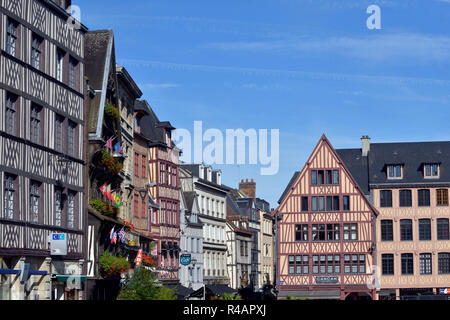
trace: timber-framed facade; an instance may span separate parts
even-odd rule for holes
[[[277,278],[279,282],[279,298],[290,296],[314,299],[374,299],[376,290],[367,284],[372,280],[370,267],[374,261],[374,220],[378,213],[365,197],[358,185],[324,134],[302,170],[294,175],[280,200],[275,213],[279,218],[277,234],[278,240]]]

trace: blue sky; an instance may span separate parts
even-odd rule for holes
[[[204,129],[216,128],[225,133],[225,129],[280,129],[280,170],[276,176],[261,176],[259,166],[221,165],[225,184],[236,188],[240,179],[254,179],[257,184],[257,196],[266,199],[274,207],[294,172],[301,169],[322,134],[326,134],[335,148],[359,148],[361,135],[369,135],[374,142],[450,140],[450,0],[247,0],[243,1],[177,0],[137,0],[132,2],[115,0],[76,0],[72,2],[81,7],[82,21],[90,30],[112,28],[115,34],[116,60],[127,68],[162,121],[170,121],[175,127],[192,130],[194,121],[202,120]],[[366,28],[367,6],[377,4],[381,9],[381,30],[370,30]]]

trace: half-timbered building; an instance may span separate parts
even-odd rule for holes
[[[140,132],[148,141],[147,155],[141,154],[138,163],[135,157],[135,166],[142,165],[148,166],[148,171],[146,188],[148,192],[148,200],[149,214],[148,219],[150,232],[149,236],[157,242],[152,254],[158,256],[158,264],[157,271],[158,277],[165,285],[175,285],[179,282],[178,272],[179,268],[180,236],[180,187],[178,170],[180,151],[172,141],[171,134],[175,128],[168,122],[160,121],[147,101],[143,100],[135,102],[135,113],[138,117]]]
[[[323,135],[302,170],[294,174],[279,202],[276,214],[279,218],[277,231],[278,245],[277,278],[279,282],[279,298],[290,296],[305,298],[336,299],[374,299],[375,291],[372,282],[371,266],[374,262],[374,218],[379,214],[366,198],[350,172],[325,136]]]
[[[87,29],[81,24],[75,27],[67,10],[71,1],[15,0],[1,0],[0,5],[0,180],[0,289],[0,299],[83,299],[83,286],[70,287],[66,286],[68,274],[73,272],[79,274],[84,273],[84,233],[86,221],[84,187],[85,181],[84,132],[85,128],[84,97],[84,36]],[[67,256],[52,256],[49,245],[49,235],[54,233],[65,234],[67,241]],[[30,276],[25,285],[20,283],[18,271],[21,263],[30,264]]]

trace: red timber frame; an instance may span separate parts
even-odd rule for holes
[[[155,166],[156,190],[156,202],[161,208],[161,201],[169,201],[175,204],[177,212],[178,213],[180,207],[179,190],[180,186],[179,181],[179,170],[178,165],[163,158],[160,154],[160,148],[167,148],[167,153],[173,152],[171,147],[163,147],[158,145],[150,148],[155,148],[155,158],[152,158],[152,154],[150,150],[149,155],[149,168],[153,165]],[[162,260],[162,242],[169,242],[176,243],[180,247],[180,223],[179,214],[176,215],[176,226],[159,223],[161,220],[161,212],[159,209],[156,214],[156,224],[150,224],[155,227],[160,231],[157,233],[152,233],[151,236],[157,240],[158,264],[158,268],[161,268]],[[177,168],[177,188],[160,184],[160,167],[161,163],[169,164]],[[178,280],[179,256],[175,263],[175,271],[168,271],[168,275],[160,278],[163,281],[173,281]],[[175,190],[177,195],[176,198],[167,197],[162,195],[162,189]],[[162,269],[166,270],[169,268],[165,267]],[[170,256],[170,253],[166,254]]]
[[[277,275],[279,292],[288,291],[293,292],[298,291],[301,297],[301,291],[316,291],[339,290],[342,301],[351,293],[364,293],[375,300],[376,289],[369,289],[368,283],[372,278],[371,266],[374,262],[375,256],[374,246],[375,240],[375,218],[379,213],[365,197],[355,180],[324,134],[323,135],[307,162],[276,210],[274,215],[282,217],[277,226]],[[313,262],[311,258],[315,255],[340,255],[340,273],[313,274]],[[340,224],[340,240],[328,241],[312,241],[312,224]],[[324,183],[326,183],[326,170],[339,170],[339,184],[311,185],[311,170],[324,170]],[[365,255],[365,273],[344,273],[344,255],[361,255]],[[293,274],[289,274],[289,256],[300,256],[309,256],[308,263],[309,269],[307,274]],[[344,240],[343,224],[357,224],[357,240]],[[295,225],[308,225],[308,241],[295,241]],[[326,211],[326,196],[339,196],[339,211]],[[313,196],[324,197],[324,211],[311,211],[311,200]],[[337,283],[321,284],[316,282],[316,277],[338,277]],[[301,197],[308,197],[308,211],[302,212],[301,203]],[[343,211],[343,196],[349,196],[350,207],[348,211]],[[327,232],[325,227],[325,240]]]

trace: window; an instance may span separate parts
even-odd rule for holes
[[[339,196],[333,196],[333,210],[335,211],[339,211],[340,209],[340,201]]]
[[[333,197],[331,196],[327,196],[326,199],[326,211],[333,211]]]
[[[6,111],[5,124],[6,132],[13,135],[15,134],[16,126],[16,111],[18,97],[16,95],[9,93],[7,93],[6,100]]]
[[[302,197],[302,206],[301,208],[302,212],[307,212],[308,210],[308,197]]]
[[[439,165],[437,164],[425,164],[424,167],[424,177],[427,178],[435,178],[439,177]]]
[[[147,215],[147,211],[145,198],[143,201],[142,199],[142,203],[141,210],[142,210],[141,214],[141,218],[145,218]]]
[[[134,195],[134,217],[139,217],[139,196],[136,192]]]
[[[428,189],[421,189],[423,190],[418,190],[418,206],[430,206],[430,190]]]
[[[318,183],[319,185],[323,185],[324,183],[324,172],[323,170],[319,170],[317,174],[318,179]]]
[[[322,255],[318,256],[313,256],[313,273],[316,274],[333,274],[340,273],[340,256],[338,255]]]
[[[75,209],[76,193],[71,191],[68,192],[67,211],[67,227],[70,229],[74,229],[75,227]]]
[[[72,57],[70,57],[69,60],[68,74],[69,86],[74,89],[77,89],[77,71],[78,61]]]
[[[437,240],[449,240],[449,219],[447,218],[441,218],[437,219]]]
[[[384,241],[393,241],[393,221],[391,220],[381,220],[381,240]]]
[[[42,38],[38,36],[35,34],[33,34],[32,37],[31,59],[31,65],[35,68],[40,70],[41,68],[41,54]]]
[[[139,154],[137,153],[135,153],[134,160],[134,172],[136,177],[139,177]]]
[[[420,255],[420,273],[421,275],[432,274],[432,257],[430,253],[423,253],[421,254]]]
[[[365,273],[365,255],[363,254],[355,254],[351,255],[344,255],[344,273],[348,274],[351,273],[355,274],[360,273]]]
[[[413,240],[412,227],[412,220],[408,219],[402,219],[404,220],[400,220],[400,231],[401,241],[411,241]]]
[[[419,219],[419,240],[431,240],[431,220],[429,219]]]
[[[398,179],[402,177],[402,166],[400,165],[388,165],[388,178],[391,179]]]
[[[333,170],[333,184],[339,184],[339,171],[337,170]]]
[[[54,222],[55,226],[59,226],[60,227],[62,226],[63,210],[63,196],[62,189],[58,188],[55,188],[55,193],[54,212]]]
[[[312,197],[311,200],[311,204],[312,210],[313,212],[317,211],[317,197]]]
[[[318,197],[319,202],[318,209],[319,211],[323,211],[325,210],[324,197]]]
[[[160,163],[160,184],[165,184],[166,182],[166,167],[164,163]]]
[[[317,185],[317,171],[313,170],[312,172],[311,170],[311,184],[313,185]]]
[[[340,239],[340,225],[338,224],[327,224],[327,241],[339,241]]]
[[[350,209],[350,197],[348,196],[343,196],[343,210],[345,211],[349,211]]]
[[[344,224],[343,226],[344,240],[349,241],[354,241],[358,240],[358,237],[357,224]]]
[[[412,275],[413,273],[413,254],[407,253],[401,255],[401,263],[402,275]]]
[[[41,184],[38,182],[34,181],[30,181],[30,218],[33,223],[39,223],[40,203],[40,188]]]
[[[76,151],[75,144],[75,136],[76,128],[77,124],[72,121],[68,120],[67,133],[67,151],[69,155],[74,156],[75,156],[75,149]]]
[[[327,170],[326,173],[326,184],[331,185],[332,183],[332,172],[331,170]]]
[[[450,253],[439,253],[438,256],[438,273],[441,274],[450,274]]]
[[[58,115],[56,115],[55,118],[55,149],[60,152],[64,151],[63,150],[63,125],[64,119],[62,116]]]
[[[56,78],[58,81],[63,82],[64,64],[64,59],[65,53],[61,50],[58,49],[57,52],[57,57],[56,74]]]
[[[382,275],[394,275],[394,255],[392,254],[382,254]]]
[[[15,176],[7,174],[5,174],[4,179],[4,218],[9,219],[13,220],[14,219],[15,197]]]
[[[295,228],[296,228],[295,235],[295,241],[308,241],[308,225],[296,225]]]
[[[437,206],[448,206],[448,189],[440,189],[436,190],[436,200]]]
[[[309,256],[303,256],[299,255],[297,256],[290,256],[288,257],[289,265],[289,274],[308,274],[309,272]]]
[[[381,190],[380,193],[380,207],[392,207],[392,191],[390,190]]]
[[[412,194],[411,190],[400,190],[399,193],[400,203],[400,207],[411,207],[412,205]]]
[[[325,241],[325,224],[321,224],[319,225],[312,225],[312,241]]]
[[[142,155],[142,178],[146,178],[147,176],[146,177],[147,169],[147,160],[146,156]]]
[[[8,17],[7,24],[6,47],[6,52],[13,56],[16,56],[17,50],[17,46],[18,40],[17,42],[18,34],[18,23],[9,18]]]
[[[32,104],[31,108],[30,125],[31,126],[30,135],[31,141],[35,143],[40,143],[40,132],[41,112],[42,108],[36,104]]]

